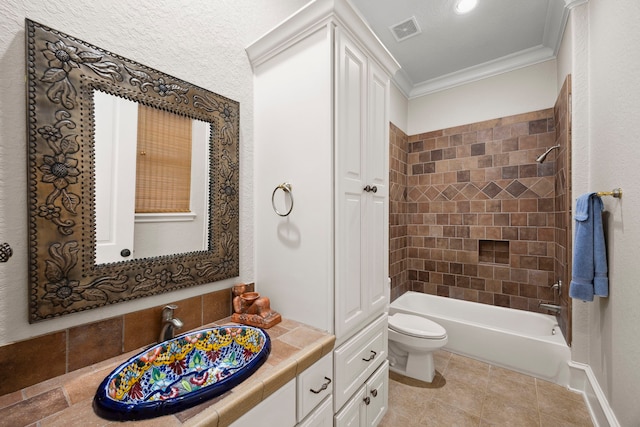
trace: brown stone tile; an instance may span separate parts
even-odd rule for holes
[[[292,358],[300,349],[283,342],[279,342],[279,340],[275,340],[272,343],[272,349],[267,361],[273,365],[277,365],[282,362]]]
[[[184,327],[180,330],[176,331],[176,335],[186,332],[193,329],[200,328],[203,324],[202,311],[203,313],[202,302],[202,295],[174,302],[177,307],[174,312],[174,317],[178,318],[184,323]]]
[[[0,410],[6,407],[14,404],[19,402],[23,400],[21,391],[17,391],[15,392],[10,393],[0,396]]]
[[[159,306],[127,314],[124,315],[124,351],[126,352],[139,349],[150,345],[157,342],[161,331],[161,319],[162,307]]]
[[[27,399],[43,393],[63,386],[66,382],[94,371],[93,367],[87,367],[73,371],[69,373],[46,380],[33,385],[26,388],[22,389],[23,397]]]
[[[100,384],[114,369],[109,367],[93,372],[87,373],[65,382],[64,387],[70,402],[73,405],[93,398]]]
[[[33,423],[65,409],[68,405],[63,392],[61,388],[54,389],[0,410],[0,419],[5,426],[24,426]]]
[[[104,419],[95,414],[90,404],[83,403],[74,405],[60,412],[54,414],[44,419],[39,423],[41,427],[67,427],[71,426],[96,427],[105,426],[113,423],[108,420]]]
[[[68,370],[72,371],[115,356],[122,354],[123,340],[123,317],[117,317],[106,320],[79,326],[69,329],[68,362]]]
[[[4,379],[0,383],[0,396],[66,373],[66,332],[62,331],[6,345],[0,347],[0,365],[2,369]],[[47,359],[47,363],[41,363],[44,355]]]
[[[232,314],[231,301],[231,291],[228,289],[224,289],[203,295],[203,324],[215,322]]]

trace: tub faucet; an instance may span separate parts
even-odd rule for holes
[[[558,305],[551,304],[540,302],[539,301],[538,307],[541,308],[546,309],[555,313],[558,314],[561,312],[562,307]]]
[[[183,327],[183,322],[179,319],[173,317],[174,311],[178,306],[172,304],[164,307],[162,313],[162,328],[159,339],[159,342],[163,342],[170,339],[174,338],[174,331]]]

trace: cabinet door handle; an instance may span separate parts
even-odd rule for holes
[[[364,188],[364,191],[367,192],[371,192],[376,193],[377,191],[377,186],[373,185],[375,186],[366,185]]]
[[[370,404],[370,399],[367,395],[367,397],[363,398],[363,400],[367,406],[368,405]]]
[[[378,192],[377,191],[377,185],[376,187],[375,185],[371,187],[371,191],[374,193]]]
[[[365,193],[366,192],[368,192],[372,191],[372,189],[370,185],[366,185],[364,188]]]
[[[377,393],[377,389],[374,389],[370,391],[371,394],[374,398],[377,397],[378,391]]]
[[[368,362],[372,361],[375,357],[377,353],[375,351],[371,350],[371,354],[369,358],[362,358],[363,361]]]
[[[322,391],[326,390],[329,384],[331,384],[331,379],[327,377],[324,377],[325,381],[321,387],[318,390],[310,389],[311,392],[315,394],[318,394]]]

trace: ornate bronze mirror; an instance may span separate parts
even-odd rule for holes
[[[27,127],[28,151],[29,255],[29,321],[33,322],[124,301],[237,276],[239,272],[239,103],[26,19]],[[146,162],[151,156],[139,148],[140,123],[138,126],[138,148],[133,150],[127,167],[116,166],[102,148],[98,147],[97,128],[106,127],[96,109],[97,99],[106,94],[116,100],[121,100],[186,120],[187,132],[197,128],[201,143],[187,149],[200,150],[186,156],[186,162],[198,163],[204,172],[192,175],[186,203],[187,220],[177,212],[178,221],[190,221],[195,217],[200,220],[201,228],[170,235],[173,219],[150,219],[142,214],[140,222],[168,222],[146,232],[136,230],[134,246],[118,248],[116,258],[97,258],[97,210],[110,211],[111,204],[119,204],[127,198],[121,193],[106,202],[96,201],[114,189],[96,191],[97,169],[109,171],[112,176],[121,179],[144,155]],[[177,197],[159,187],[165,176],[161,174],[147,185],[170,201]],[[155,256],[136,248],[145,246],[167,246],[167,238],[175,245]],[[202,210],[194,213],[189,210],[189,198],[202,200]],[[200,245],[185,248],[179,244],[185,239],[200,240]],[[135,146],[136,140],[130,141],[130,132],[125,131],[124,146]],[[119,215],[112,215],[109,224],[118,223]],[[136,183],[125,181],[131,188]]]

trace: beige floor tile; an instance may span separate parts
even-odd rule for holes
[[[486,387],[489,379],[490,365],[482,362],[459,355],[453,354],[446,368],[443,373],[445,380],[455,379],[469,384],[482,389]]]
[[[501,376],[495,377],[491,376],[487,388],[487,395],[501,400],[506,403],[528,408],[534,411],[538,410],[536,387],[534,381],[528,382],[512,381],[510,376]]]
[[[389,381],[389,407],[399,414],[414,418],[420,415],[425,409],[428,402],[432,400],[434,391],[430,389],[413,387],[393,381]]]
[[[582,423],[575,423],[569,422],[565,420],[561,420],[544,414],[540,414],[541,422],[539,427],[556,427],[560,426],[565,427],[593,427],[594,425],[590,419],[586,420]]]
[[[433,357],[434,359],[435,369],[440,372],[444,372],[451,358],[451,353],[443,350],[439,350],[434,353]]]
[[[516,427],[539,427],[540,423],[540,418],[538,412],[529,408],[521,406],[517,406],[511,403],[504,402],[499,396],[493,396],[489,395],[485,400],[482,412],[482,425],[507,427],[511,426]]]
[[[485,391],[484,387],[477,387],[455,379],[449,379],[443,387],[435,391],[434,399],[443,404],[449,405],[465,411],[473,415],[480,417],[482,411],[483,403],[485,396]]]
[[[490,380],[500,378],[527,384],[530,384],[535,386],[536,382],[534,377],[504,368],[501,367],[491,366],[490,371]]]
[[[435,400],[429,403],[426,412],[420,419],[419,426],[438,427],[448,426],[463,427],[478,427],[480,424],[480,417],[469,413],[459,408]]]
[[[390,407],[385,415],[381,421],[378,427],[417,427],[421,425],[415,417],[408,415],[404,412],[400,411],[396,408]]]
[[[554,393],[546,394],[538,389],[538,401],[540,413],[556,418],[560,420],[578,425],[590,425],[591,421],[586,404],[580,395],[567,390],[565,393]],[[575,395],[580,396],[581,400],[574,400]]]

